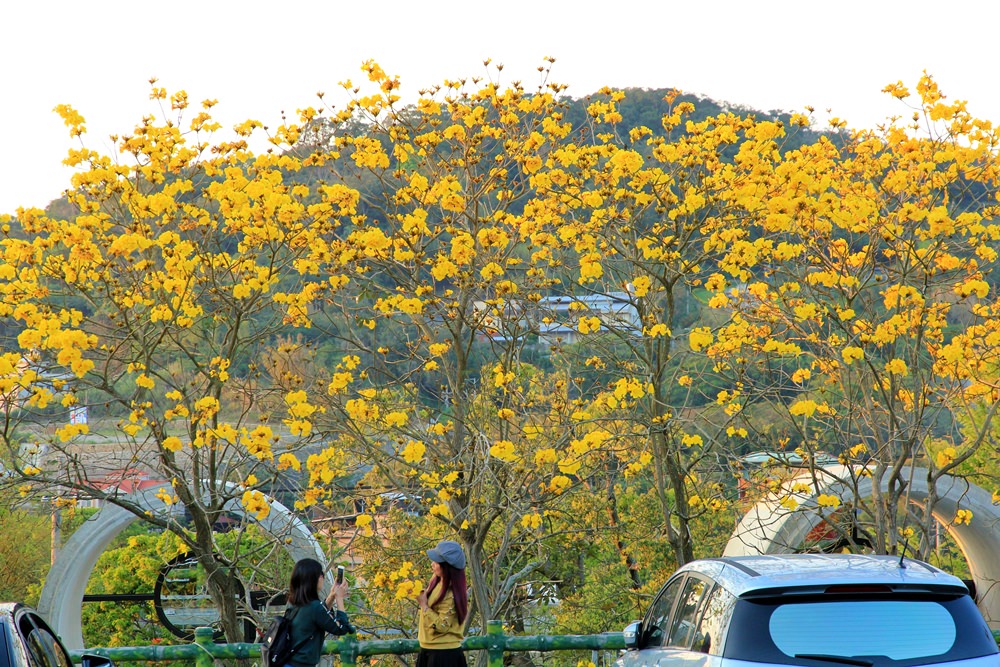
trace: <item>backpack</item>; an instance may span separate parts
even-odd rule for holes
[[[312,638],[311,636],[297,646],[293,646],[291,633],[292,621],[298,611],[298,607],[293,607],[271,623],[263,636],[261,647],[262,667],[283,667],[291,658],[298,649]]]

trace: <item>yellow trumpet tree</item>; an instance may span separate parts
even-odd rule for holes
[[[266,493],[280,472],[302,467],[296,451],[309,441],[308,408],[299,392],[278,393],[265,366],[266,352],[290,326],[302,322],[310,294],[339,289],[337,281],[306,270],[356,202],[356,192],[329,190],[321,202],[307,202],[308,187],[285,184],[285,174],[302,167],[296,159],[275,153],[251,154],[245,141],[260,123],[241,124],[233,140],[218,140],[209,100],[192,116],[185,93],[170,94],[154,85],[151,97],[161,105],[162,117],[147,116],[132,132],[113,138],[118,155],[108,156],[81,145],[66,161],[78,169],[65,196],[75,213],[64,220],[31,208],[4,221],[0,268],[1,313],[6,325],[0,367],[5,463],[25,494],[59,492],[63,504],[90,497],[122,506],[142,520],[177,534],[204,569],[228,639],[243,638],[238,617],[246,611],[236,574],[248,555],[227,556],[216,547],[215,529],[242,508],[244,516],[263,520],[271,510]],[[62,105],[59,110],[73,136],[84,137],[85,121],[74,109]],[[161,482],[146,494],[129,494],[138,477]],[[282,126],[273,137],[277,144],[294,141],[295,128]],[[88,435],[90,424],[98,424],[102,432]]]
[[[313,425],[349,460],[366,466],[367,511],[356,520],[362,532],[378,539],[392,539],[391,531],[376,532],[375,519],[386,492],[400,490],[420,500],[445,534],[457,536],[470,556],[467,570],[480,620],[508,615],[534,574],[549,565],[544,548],[552,522],[567,514],[573,494],[604,483],[593,479],[605,474],[605,461],[637,455],[621,448],[573,392],[572,378],[561,368],[548,373],[529,361],[538,354],[539,304],[549,297],[573,291],[552,268],[567,240],[558,235],[566,220],[534,193],[529,177],[552,152],[571,149],[573,128],[564,118],[559,85],[546,83],[530,93],[516,83],[504,89],[492,81],[454,81],[424,93],[415,106],[400,106],[394,94],[399,82],[371,63],[366,73],[378,92],[355,99],[338,119],[361,119],[365,132],[334,135],[330,144],[319,143],[315,155],[337,153],[319,178],[357,183],[364,192],[358,214],[332,248],[330,267],[350,283],[351,299],[330,298],[310,319],[340,356],[334,369],[303,363],[296,378],[318,409]],[[307,502],[322,501],[339,491],[332,478],[310,490]]]
[[[741,369],[747,399],[769,406],[746,424],[762,440],[798,449],[807,463],[824,454],[841,459],[845,498],[822,497],[819,509],[846,543],[866,543],[880,553],[896,553],[902,536],[920,533],[919,555],[931,554],[936,493],[919,502],[909,496],[913,473],[924,468],[931,489],[987,443],[998,404],[997,371],[1000,337],[993,271],[997,261],[1000,226],[996,226],[998,185],[997,134],[991,123],[972,118],[962,102],[948,103],[930,76],[920,79],[913,121],[892,120],[875,131],[853,132],[841,142],[823,140],[789,153],[757,185],[757,192],[768,194],[749,208],[758,212],[738,238],[748,252],[730,253],[712,278],[711,307],[732,314],[731,323],[705,336],[707,354],[731,371]],[[898,83],[885,91],[905,101],[911,93]],[[942,523],[974,521],[966,508]],[[858,482],[870,476],[873,495],[858,493]],[[963,437],[957,424],[976,424]],[[794,493],[785,502],[795,505]]]
[[[704,360],[703,347],[710,327],[731,321],[728,312],[705,320],[698,295],[715,287],[713,277],[730,258],[753,251],[744,233],[756,223],[757,202],[772,186],[761,181],[780,159],[781,144],[786,140],[786,123],[725,113],[694,121],[695,106],[674,91],[667,95],[668,109],[659,132],[646,127],[622,127],[621,107],[627,94],[609,89],[596,96],[586,111],[596,128],[591,143],[575,151],[565,149],[551,155],[531,178],[536,192],[565,217],[557,233],[570,244],[568,266],[578,294],[603,296],[619,304],[610,315],[583,306],[578,314],[580,330],[604,331],[604,341],[616,345],[617,353],[586,346],[587,364],[599,365],[615,378],[602,403],[641,432],[642,450],[649,458],[664,530],[678,564],[696,557],[690,525],[696,517],[728,508],[723,485],[706,482],[702,475],[719,459],[729,458],[745,441],[747,430],[735,422],[744,409],[743,385],[718,374]],[[793,130],[807,125],[806,118],[790,118]]]

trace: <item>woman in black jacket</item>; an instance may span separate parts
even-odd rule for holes
[[[326,634],[340,635],[356,633],[344,610],[344,600],[348,591],[348,585],[346,581],[333,585],[324,603],[320,600],[325,578],[322,565],[314,559],[304,558],[295,564],[291,577],[288,595],[288,613],[295,612],[291,622],[291,643],[295,650],[287,665],[298,667],[314,667],[319,663]]]

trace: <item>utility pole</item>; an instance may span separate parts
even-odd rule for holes
[[[61,510],[54,505],[52,509],[51,538],[51,551],[50,556],[51,564],[54,565],[61,549]]]

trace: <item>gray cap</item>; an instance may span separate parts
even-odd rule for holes
[[[428,557],[433,561],[440,563],[445,563],[457,569],[464,569],[466,565],[466,557],[462,548],[459,544],[453,541],[441,541],[437,546],[427,552]]]

